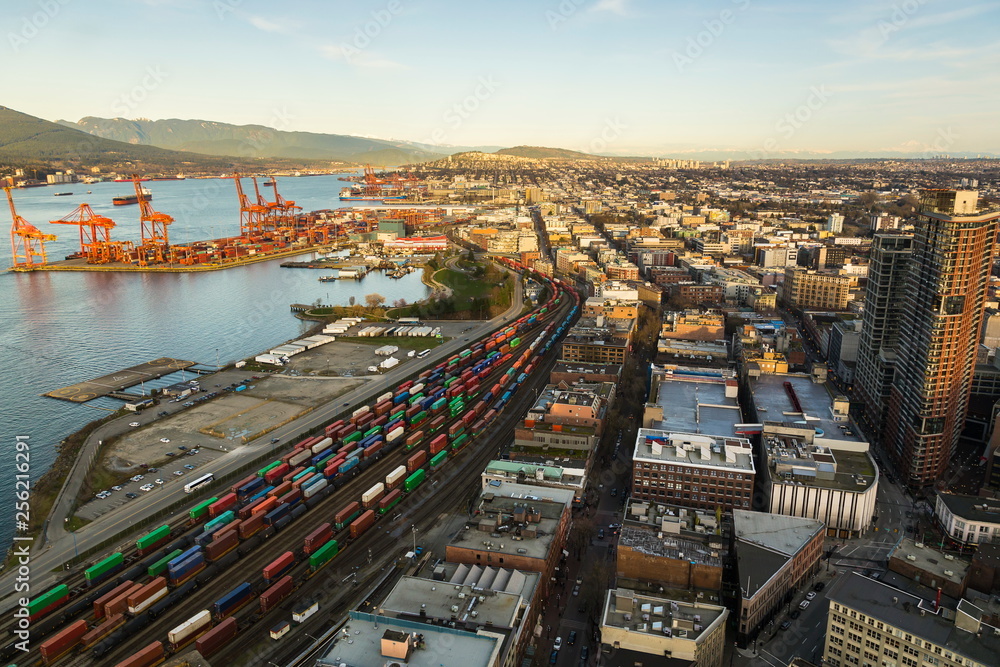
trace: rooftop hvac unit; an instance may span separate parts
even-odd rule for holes
[[[910,561],[915,561],[917,557],[911,554],[907,554],[906,557],[906,559]]]
[[[944,558],[947,560],[954,560],[954,555],[950,554],[944,554]]]
[[[914,546],[918,548],[924,548],[924,544],[921,542],[915,542]]]
[[[456,605],[452,605],[450,608],[452,613],[457,613],[459,609],[460,608]]]
[[[950,577],[954,576],[954,572],[950,570],[944,570],[944,574],[946,577]]]

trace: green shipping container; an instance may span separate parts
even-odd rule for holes
[[[282,462],[278,460],[261,469],[257,472],[257,476],[262,478],[271,470],[279,466]]]
[[[404,491],[410,492],[416,488],[425,480],[426,472],[424,469],[419,469],[409,476],[404,483]]]
[[[182,549],[177,549],[172,552],[148,567],[147,571],[150,577],[156,577],[166,571],[168,563],[175,558],[183,553]]]
[[[468,434],[463,434],[456,438],[452,444],[452,449],[457,450],[465,446],[468,442],[469,438]]]
[[[89,581],[97,580],[105,574],[123,564],[123,554],[119,552],[106,558],[85,571],[85,578]]]
[[[37,612],[42,610],[68,595],[70,589],[65,585],[60,585],[29,601],[28,607],[29,615],[33,615]]]
[[[452,377],[445,381],[444,386],[449,389],[451,385],[459,379],[458,377]]]
[[[391,415],[389,422],[394,421],[405,417],[406,408],[404,407],[399,410]]]
[[[235,511],[230,510],[206,523],[204,531],[205,533],[211,532],[217,528],[232,522],[235,518]]]
[[[363,439],[373,435],[381,433],[382,427],[380,426],[375,426],[364,433]]]
[[[338,554],[339,550],[338,542],[334,539],[326,543],[310,556],[309,562],[311,570],[316,571]]]
[[[322,471],[325,467],[326,463],[332,460],[336,455],[336,453],[328,456],[317,463],[315,467]]]
[[[410,421],[410,426],[415,426],[420,425],[423,421],[427,419],[428,415],[427,411],[421,411],[415,415]]]
[[[464,349],[460,354],[460,358],[465,358],[471,355],[472,353],[470,349]]]
[[[144,549],[164,538],[170,536],[170,529],[169,525],[163,525],[157,529],[138,539],[136,543],[137,549]]]
[[[521,341],[522,340],[518,337],[519,338],[514,338],[511,342],[509,347],[514,348],[520,345]]]
[[[447,460],[448,452],[447,450],[442,450],[430,460],[430,467],[434,468],[441,464]]]
[[[409,402],[410,406],[426,397],[423,393],[419,393],[415,395],[410,397]]]
[[[436,400],[432,405],[432,410],[437,411],[441,410],[447,403],[447,399],[443,397]]]
[[[312,472],[316,472],[316,467],[310,466],[294,476],[291,481],[296,481],[300,478]]]
[[[193,519],[198,519],[207,514],[208,507],[219,499],[216,496],[200,503],[189,510],[189,516]]]
[[[344,444],[356,442],[362,439],[363,435],[361,431],[355,431],[343,439],[342,442]]]

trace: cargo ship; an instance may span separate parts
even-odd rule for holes
[[[340,201],[382,201],[405,200],[407,196],[403,195],[388,194],[368,195],[364,194],[359,188],[343,188],[340,193],[339,198]]]
[[[117,206],[135,204],[139,203],[137,195],[133,194],[132,195],[120,196],[114,197],[112,201],[113,205]],[[148,189],[144,188],[142,190],[144,197],[148,200],[152,200],[152,194]]]

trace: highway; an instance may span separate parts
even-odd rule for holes
[[[211,465],[200,468],[199,473],[211,472],[219,476],[228,474],[268,451],[284,451],[295,437],[313,427],[330,422],[368,397],[378,395],[396,387],[408,377],[436,364],[468,346],[470,342],[482,338],[501,325],[518,317],[523,306],[522,282],[517,279],[513,303],[505,313],[481,323],[465,337],[453,339],[434,349],[421,366],[411,364],[371,381],[246,445],[215,460]],[[31,562],[31,595],[35,596],[55,584],[58,576],[53,570],[58,569],[76,553],[97,545],[129,529],[134,523],[156,515],[172,505],[185,499],[196,500],[183,492],[183,484],[173,484],[146,495],[98,519],[72,534],[68,534],[50,543],[41,554],[33,554]],[[13,593],[15,574],[11,573],[0,580],[8,595],[0,601],[0,611],[7,611],[17,603]],[[110,553],[128,547],[141,531],[122,536],[119,544],[103,551]],[[277,445],[270,443],[275,436],[281,440]],[[55,515],[53,522],[61,523],[62,519]],[[123,417],[124,422],[132,421],[133,417]]]

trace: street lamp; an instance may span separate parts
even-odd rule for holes
[[[416,530],[415,524],[411,524],[411,530],[413,538],[413,551],[415,555],[416,553],[416,540],[417,528]]]

